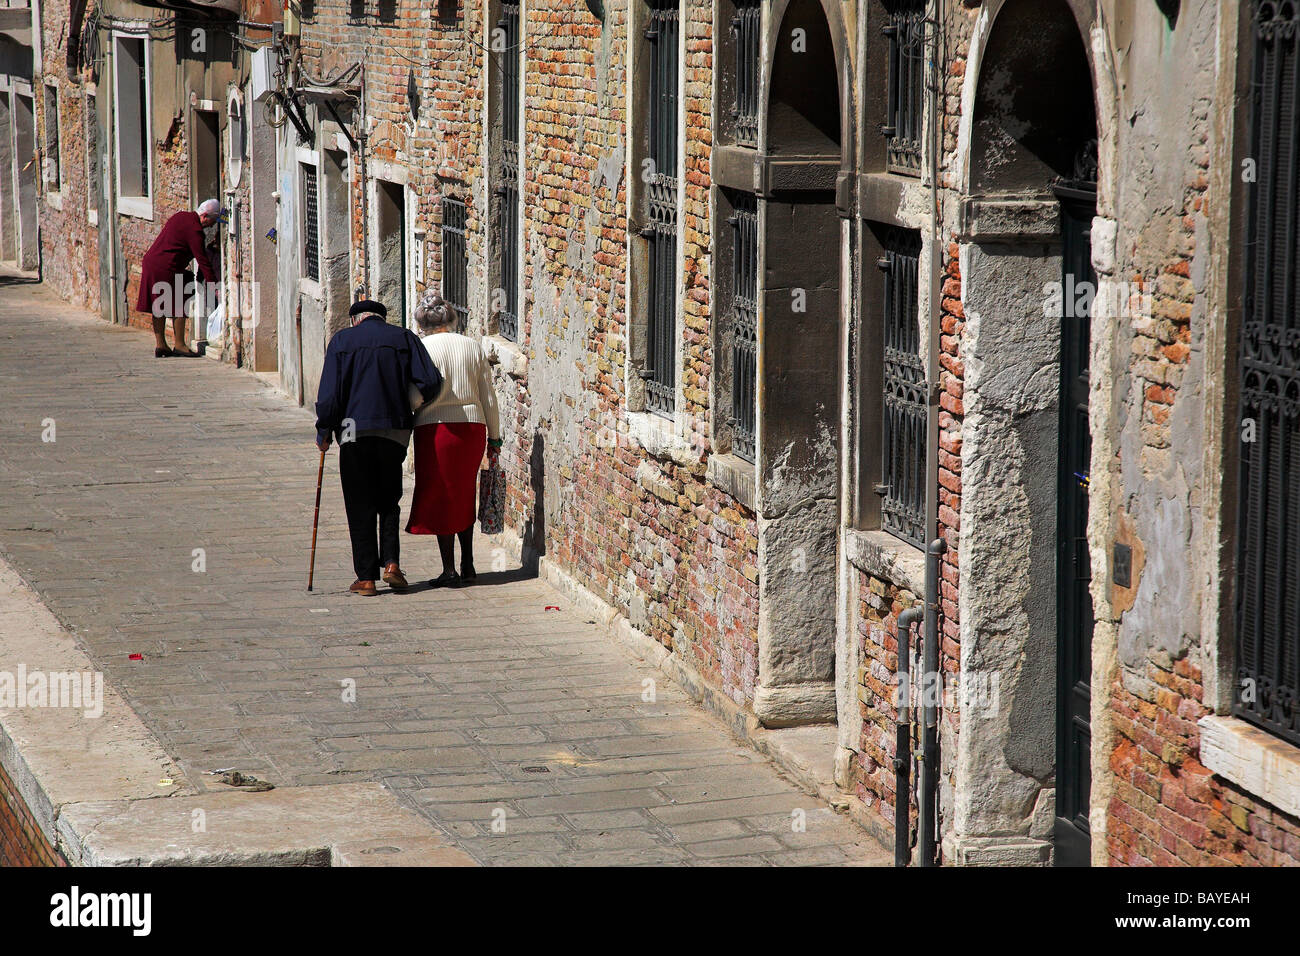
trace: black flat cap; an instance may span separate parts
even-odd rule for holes
[[[386,318],[387,314],[387,309],[382,303],[372,300],[360,300],[351,306],[349,312],[349,317],[354,317],[361,314],[373,313]]]

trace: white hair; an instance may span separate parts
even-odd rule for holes
[[[200,204],[196,210],[199,215],[207,215],[215,218],[219,218],[222,208],[220,202],[216,199],[207,199]]]

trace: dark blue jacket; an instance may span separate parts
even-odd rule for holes
[[[357,430],[389,428],[410,429],[413,425],[409,388],[413,383],[427,401],[437,397],[442,384],[442,377],[430,359],[427,351],[415,334],[373,315],[355,326],[341,330],[331,339],[325,356],[316,405],[318,443],[333,435],[337,438],[349,418]]]

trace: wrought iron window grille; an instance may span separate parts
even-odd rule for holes
[[[1300,44],[1300,14],[1295,3],[1252,0],[1252,82],[1250,90],[1250,156],[1256,160],[1256,182],[1247,194],[1243,316],[1239,337],[1242,438],[1253,423],[1253,439],[1240,442],[1235,618],[1237,679],[1234,694],[1233,714],[1300,746],[1300,313],[1296,277],[1300,262],[1300,202],[1295,144],[1300,133]]]
[[[468,266],[466,236],[467,212],[465,201],[448,195],[442,202],[442,297],[455,308],[464,326],[468,313]]]
[[[892,228],[884,231],[884,253],[876,263],[883,273],[883,342],[882,481],[875,490],[882,495],[882,529],[918,547],[925,547],[925,507],[927,404],[928,394],[920,352],[919,308],[919,260],[922,245],[919,232]]]
[[[736,13],[731,22],[735,56],[735,101],[731,111],[734,122],[734,137],[737,144],[757,148],[759,120],[759,79],[761,8],[760,0],[736,0]]]
[[[757,199],[753,194],[736,194],[734,212],[729,221],[732,231],[733,266],[731,316],[732,362],[731,411],[732,453],[752,463],[755,459],[756,445],[756,366],[757,338],[756,334],[758,267],[758,232]]]
[[[501,307],[497,312],[497,333],[513,343],[519,340],[519,296],[520,180],[519,111],[522,97],[519,48],[521,38],[520,3],[502,3],[502,14],[498,24],[504,33],[505,52],[502,56],[501,141],[497,192],[498,198],[498,266],[496,270],[501,282],[502,298]]]
[[[306,277],[314,281],[320,281],[320,252],[317,168],[304,164],[300,164],[303,187],[303,267]]]
[[[641,234],[649,240],[649,305],[646,359],[641,375],[645,383],[645,404],[648,411],[671,418],[675,408],[676,368],[676,320],[679,283],[677,263],[678,199],[677,161],[678,145],[678,116],[679,14],[676,0],[649,0],[650,10],[645,35],[650,42],[648,156],[654,165],[646,189],[647,223]]]
[[[922,143],[924,134],[925,48],[927,33],[926,0],[887,0],[886,5],[886,25],[881,29],[888,42],[886,121],[880,128],[887,141],[886,165],[889,171],[913,175],[920,174]]]

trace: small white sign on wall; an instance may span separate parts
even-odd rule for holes
[[[414,281],[417,283],[424,283],[424,272],[425,244],[422,238],[413,238],[413,265]]]

